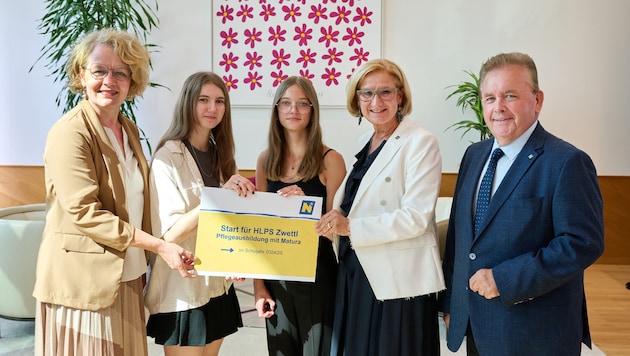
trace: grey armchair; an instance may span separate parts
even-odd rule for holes
[[[0,209],[0,289],[1,293],[0,304],[0,317],[15,320],[30,320],[35,318],[36,302],[32,295],[35,279],[35,271],[38,251],[45,222],[45,204],[31,204]]]

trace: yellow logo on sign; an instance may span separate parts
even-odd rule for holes
[[[313,209],[315,205],[315,201],[311,201],[303,200],[300,209],[300,214],[311,215],[313,214]]]

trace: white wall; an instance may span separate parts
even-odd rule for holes
[[[530,54],[538,65],[540,85],[545,94],[545,102],[540,119],[545,128],[591,154],[600,175],[630,175],[630,125],[625,108],[628,92],[626,83],[630,77],[630,22],[626,20],[630,11],[630,0],[511,0],[463,0],[429,1],[383,0],[383,55],[398,63],[406,73],[412,88],[414,109],[412,119],[436,134],[440,141],[445,172],[455,172],[466,146],[476,135],[461,138],[458,131],[444,131],[449,125],[466,117],[451,101],[446,102],[447,86],[467,79],[463,69],[477,71],[485,59],[500,52],[521,51]],[[41,63],[28,73],[46,39],[36,29],[44,4],[32,1],[0,1],[0,123],[0,165],[39,165],[47,131],[62,113],[53,103],[61,84],[54,84]],[[155,145],[168,125],[181,84],[188,75],[199,70],[211,70],[211,3],[207,0],[161,1],[159,7],[160,28],[152,33],[151,42],[161,45],[163,49],[153,55],[154,69],[151,79],[172,89],[148,89],[139,103],[138,122]],[[267,109],[235,108],[233,114],[239,168],[254,169],[256,157],[265,144],[269,113]],[[369,129],[369,125],[356,126],[356,118],[351,118],[344,109],[323,109],[322,124],[326,142],[343,154],[349,166],[353,163],[357,137]]]

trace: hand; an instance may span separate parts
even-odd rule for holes
[[[350,236],[350,232],[349,219],[341,214],[337,210],[332,210],[322,216],[321,218],[315,225],[316,230],[319,236],[324,236],[332,241],[335,234],[345,236]]]
[[[245,197],[250,194],[254,194],[256,190],[255,185],[248,179],[244,177],[239,174],[236,174],[231,176],[228,180],[223,186],[222,188],[231,189],[237,192],[239,196],[243,196]]]
[[[494,279],[493,274],[491,269],[480,269],[470,278],[469,283],[469,289],[488,299],[492,299],[498,297],[500,294],[497,287]]]
[[[193,278],[197,276],[194,272],[194,267],[195,255],[184,249],[180,246],[174,243],[168,242],[163,242],[157,250],[158,255],[163,259],[171,269],[178,270],[183,277],[188,278]]]
[[[450,314],[446,313],[444,313],[442,317],[443,317],[443,320],[445,324],[447,330],[448,330],[450,322]]]
[[[269,318],[273,316],[275,308],[275,301],[271,297],[262,279],[254,279],[254,289],[255,307],[258,313],[258,316],[262,318]]]
[[[295,184],[283,188],[277,191],[278,194],[285,197],[295,195],[299,195],[303,196],[305,195],[302,189],[296,184]]]

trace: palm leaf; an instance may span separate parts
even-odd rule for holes
[[[460,107],[463,114],[470,110],[475,114],[475,120],[463,120],[448,126],[446,130],[450,129],[457,130],[463,130],[462,138],[471,130],[475,130],[479,132],[480,136],[480,141],[492,137],[492,135],[483,118],[483,110],[480,98],[479,89],[479,79],[477,75],[470,71],[463,71],[471,77],[471,81],[464,81],[458,84],[446,87],[454,90],[446,96],[446,100],[456,97],[456,106]]]
[[[37,28],[40,34],[49,36],[48,41],[41,49],[41,53],[28,72],[32,71],[35,65],[41,61],[45,61],[44,67],[49,70],[48,76],[53,77],[53,82],[67,82],[67,75],[64,67],[71,47],[79,38],[85,34],[98,29],[109,27],[130,31],[134,33],[145,42],[151,30],[157,27],[158,23],[156,12],[158,8],[157,0],[152,5],[143,0],[45,0],[45,13],[40,20]],[[63,108],[64,113],[70,110],[81,100],[81,96],[73,93],[69,89],[64,87],[58,94],[55,100],[57,106]],[[135,109],[137,109],[135,101],[126,101],[120,111],[136,123]],[[142,140],[146,143],[149,153],[152,154],[152,148],[143,130],[139,128]],[[156,48],[155,44],[145,44],[149,50]],[[165,87],[158,84],[150,83],[150,87]]]

